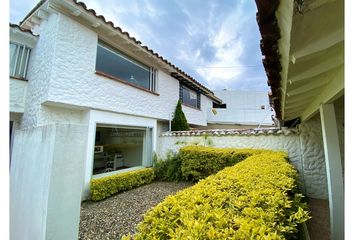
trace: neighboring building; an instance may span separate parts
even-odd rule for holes
[[[10,87],[11,175],[11,239],[22,239],[23,235],[30,239],[73,239],[78,235],[75,231],[80,209],[80,201],[87,198],[89,191],[89,183],[92,177],[102,177],[116,172],[151,166],[153,153],[158,146],[156,140],[161,131],[168,130],[168,125],[176,106],[178,99],[182,99],[184,112],[188,122],[193,127],[207,126],[207,112],[214,103],[222,104],[220,100],[209,90],[175,66],[122,30],[87,8],[85,4],[72,0],[47,0],[40,2],[24,19],[19,26],[10,24]],[[76,218],[66,221],[66,214],[75,214]],[[56,226],[68,227],[67,231],[59,230]]]
[[[214,94],[224,102],[221,104],[213,103],[213,109],[209,110],[207,120],[208,124],[207,129],[228,129],[233,128],[240,129],[264,127],[271,127],[275,125],[272,119],[272,114],[274,117],[274,112],[269,103],[268,92],[245,91],[225,90],[214,91]]]
[[[300,123],[297,127],[303,135],[310,131],[306,125],[311,122],[314,128],[319,128],[323,131],[315,135],[308,135],[313,139],[319,138],[323,145],[326,166],[323,170],[327,176],[330,229],[330,236],[325,234],[329,232],[326,228],[326,217],[324,213],[314,214],[309,227],[311,239],[327,239],[340,240],[344,239],[344,114],[344,31],[344,0],[287,1],[255,0],[258,8],[257,19],[262,38],[261,43],[261,50],[264,57],[263,62],[268,78],[272,93],[270,99],[276,112],[276,116],[285,126],[292,125],[296,122]],[[314,178],[319,174],[315,172],[317,168],[316,164],[303,164],[303,172],[310,178]],[[301,142],[304,157],[312,155],[311,150],[306,146],[307,142]],[[310,200],[310,207],[318,208],[317,200]]]

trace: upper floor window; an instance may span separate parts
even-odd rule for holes
[[[10,42],[10,66],[9,73],[10,71],[10,76],[14,77],[23,78],[25,79],[29,60],[30,54],[31,49],[24,45],[22,45],[15,43]]]
[[[199,109],[200,109],[200,93],[198,93],[195,91],[182,84],[180,84],[180,99],[181,99],[183,104]]]
[[[95,70],[127,82],[134,85],[141,87],[150,91],[156,92],[156,75],[157,71],[155,69],[133,59],[123,53],[100,41],[99,40],[97,48],[96,69]]]

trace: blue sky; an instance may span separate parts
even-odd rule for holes
[[[84,0],[87,6],[94,9],[97,13],[105,16],[107,20],[110,20],[146,45],[183,70],[210,89],[217,90],[224,89],[264,91],[268,91],[266,76],[262,64],[259,44],[260,36],[256,20],[256,6],[254,0],[224,0],[220,1],[208,0],[109,0],[102,1],[93,0]],[[10,0],[10,22],[17,23],[33,8],[38,1],[34,0]]]

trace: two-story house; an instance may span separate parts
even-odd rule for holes
[[[42,0],[28,14],[19,25],[10,25],[10,95],[11,161],[11,225],[24,224],[22,231],[34,234],[32,239],[39,239],[41,234],[52,234],[42,229],[33,229],[44,223],[47,229],[53,222],[50,216],[65,214],[61,209],[70,209],[75,212],[79,211],[77,202],[88,197],[90,180],[94,177],[99,177],[122,171],[151,166],[153,153],[158,148],[156,139],[161,131],[167,130],[178,100],[183,101],[183,110],[190,125],[194,127],[207,126],[207,113],[214,103],[222,103],[211,91],[171,63],[113,24],[80,2],[73,0]],[[38,224],[27,224],[35,218]],[[18,231],[14,229],[12,233],[15,237]],[[42,205],[48,205],[44,211]],[[64,222],[68,225],[76,223]]]

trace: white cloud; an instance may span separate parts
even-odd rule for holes
[[[244,24],[247,20],[243,13],[243,2],[240,1],[236,9],[222,19],[218,18],[219,21],[215,21],[214,11],[210,11],[209,19],[208,17],[207,22],[209,26],[205,27],[205,22],[195,21],[191,21],[192,16],[190,12],[185,9],[183,10],[188,17],[190,22],[186,27],[189,37],[188,39],[185,39],[177,57],[181,60],[186,62],[192,66],[191,68],[200,67],[210,67],[208,68],[197,68],[196,71],[206,82],[209,88],[215,89],[218,88],[226,88],[232,84],[234,84],[243,73],[241,58],[244,53],[244,43],[243,36],[239,36],[240,28],[245,27]],[[200,57],[200,48],[189,47],[195,39],[193,38],[199,33],[204,35],[207,30],[207,44],[215,50],[214,58],[207,61]],[[242,67],[231,68],[235,66],[241,66]]]
[[[134,37],[138,40],[142,41],[144,45],[151,40],[150,38],[154,35],[150,25],[146,24],[144,20],[149,19],[153,21],[158,21],[158,19],[164,16],[167,13],[150,2],[146,0],[142,1],[135,0],[123,1],[118,3],[114,0],[108,1],[103,2],[95,0],[84,0],[88,7],[94,9],[97,14],[105,16],[107,21],[112,21],[115,25],[120,27],[124,31],[129,32],[130,36]],[[127,19],[132,19],[129,21],[125,20]],[[111,7],[106,7],[109,5]]]

